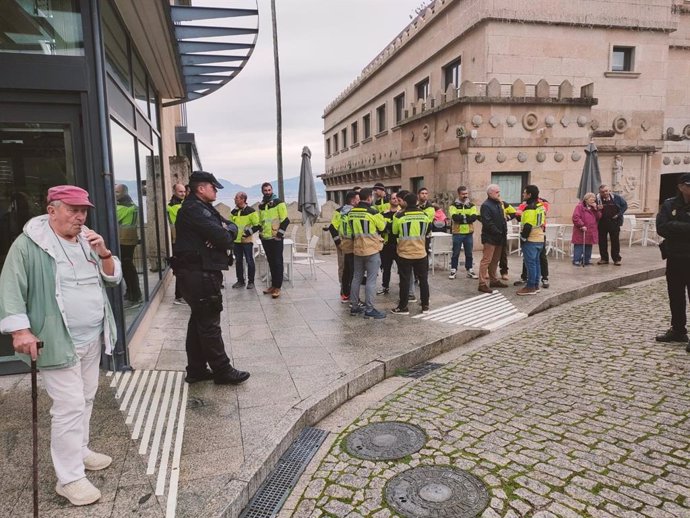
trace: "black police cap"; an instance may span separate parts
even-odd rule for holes
[[[193,171],[188,182],[193,183],[203,183],[205,182],[210,183],[218,189],[223,189],[223,185],[217,180],[213,174],[205,171]]]
[[[690,185],[690,173],[684,173],[686,174],[682,174],[678,179],[678,183],[679,185],[681,184]]]

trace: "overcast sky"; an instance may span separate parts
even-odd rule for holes
[[[283,141],[283,178],[298,177],[303,146],[309,146],[312,152],[313,175],[322,174],[324,167],[322,111],[361,71],[371,60],[408,25],[423,0],[276,0],[282,97]],[[217,176],[247,186],[277,178],[274,71],[270,0],[259,0],[259,34],[257,47],[244,70],[233,80],[218,91],[187,104],[189,131],[194,132],[203,167]],[[193,5],[208,5],[208,1]]]

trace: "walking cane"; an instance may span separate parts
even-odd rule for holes
[[[586,245],[586,228],[587,227],[583,228],[583,241],[582,250],[581,261],[581,265],[584,269],[585,265]]]
[[[38,401],[37,386],[37,371],[36,360],[32,359],[31,364],[32,403],[32,427],[33,457],[32,461],[33,475],[33,517],[39,517],[38,508],[38,410],[37,405]],[[42,342],[37,342],[37,354],[39,349],[43,347]]]

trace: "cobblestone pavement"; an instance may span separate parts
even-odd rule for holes
[[[395,516],[381,499],[386,482],[398,473],[419,465],[446,465],[466,470],[483,480],[491,494],[490,504],[481,517],[597,517],[690,517],[690,357],[681,344],[655,344],[653,334],[668,327],[669,317],[664,281],[656,281],[555,310],[511,335],[483,347],[402,388],[362,414],[334,443],[308,482],[293,517],[363,517],[386,518]],[[374,462],[357,459],[346,453],[341,445],[345,436],[362,425],[383,421],[398,421],[414,424],[425,430],[428,440],[423,450],[399,460]]]

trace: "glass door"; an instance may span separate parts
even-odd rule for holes
[[[3,266],[10,247],[15,238],[21,234],[24,225],[32,217],[45,213],[45,201],[48,188],[61,184],[84,184],[82,151],[79,121],[79,108],[75,106],[36,104],[38,105],[0,103],[0,271]],[[18,361],[13,351],[10,335],[0,335],[0,375],[21,371],[26,364]]]

